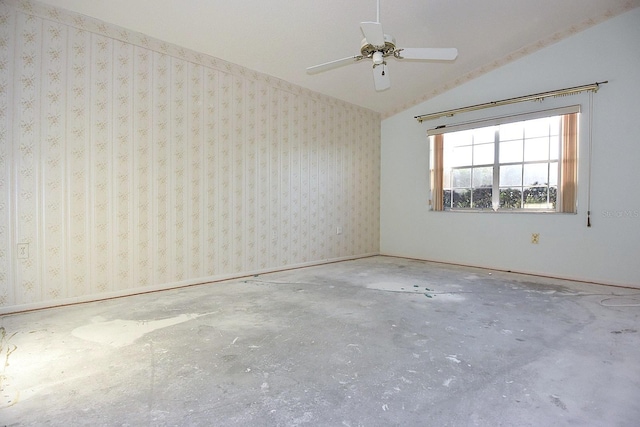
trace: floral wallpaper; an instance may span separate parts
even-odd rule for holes
[[[379,252],[380,114],[302,89],[286,82],[74,13],[30,1],[7,0],[0,3],[0,313],[216,279]]]

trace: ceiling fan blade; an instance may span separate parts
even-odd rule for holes
[[[373,68],[374,84],[376,91],[383,91],[390,88],[391,84],[389,75],[385,65],[381,65]]]
[[[380,48],[385,46],[384,34],[382,26],[379,22],[361,22],[361,29],[364,36],[368,43],[375,47]]]
[[[356,62],[364,58],[362,55],[357,55],[355,56],[349,57],[336,60],[313,66],[306,68],[308,74],[314,74],[326,71],[346,65],[350,63]]]
[[[399,59],[435,60],[452,60],[456,59],[458,52],[456,48],[403,48],[397,50]]]

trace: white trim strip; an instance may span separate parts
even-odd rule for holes
[[[498,125],[520,121],[530,120],[561,115],[576,113],[580,113],[581,105],[573,105],[564,107],[512,115],[496,117],[485,119],[448,125],[442,125],[427,131],[428,136],[436,135],[465,130],[476,128]]]

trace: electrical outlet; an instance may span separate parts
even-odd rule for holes
[[[29,243],[18,243],[17,248],[17,258],[20,259],[28,259],[29,257]]]
[[[336,234],[342,234],[342,227],[336,227]]]
[[[531,243],[534,244],[538,244],[539,242],[540,234],[538,233],[532,233],[531,238]]]

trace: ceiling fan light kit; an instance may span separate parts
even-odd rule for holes
[[[458,54],[457,49],[453,48],[396,48],[395,38],[383,32],[382,25],[379,21],[379,0],[377,6],[377,22],[364,21],[360,25],[364,38],[361,43],[360,55],[353,56],[328,62],[307,68],[308,74],[314,74],[332,69],[368,58],[372,60],[374,83],[376,91],[382,91],[390,88],[390,79],[387,71],[385,58],[392,56],[400,60],[404,59],[434,61],[450,61],[455,60]]]
[[[383,53],[379,51],[375,52],[374,52],[372,57],[374,66],[377,65],[381,65],[384,61]]]

